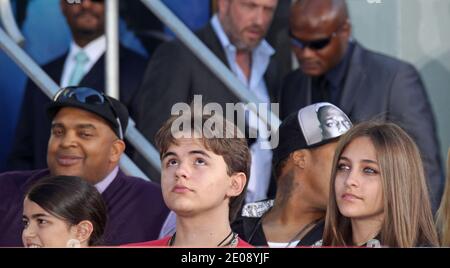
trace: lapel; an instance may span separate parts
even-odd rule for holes
[[[63,69],[66,59],[68,55],[67,51],[65,54],[59,57],[53,61],[45,65],[44,66],[43,68],[46,72],[54,81],[59,86],[61,82],[61,80]]]
[[[198,38],[208,47],[211,51],[212,52],[230,69],[230,67],[226,58],[225,52],[221,44],[219,39],[216,35],[210,23],[208,25],[197,33]]]
[[[264,74],[264,81],[265,79],[267,89],[269,94],[270,100],[274,102],[277,98],[277,94],[280,87],[280,82],[279,73],[275,59],[274,55],[276,54],[272,55],[268,66],[266,71]]]
[[[105,65],[105,59],[104,54],[103,54],[94,65],[91,69],[83,78],[80,83],[80,85],[83,85],[90,86],[103,92],[104,92],[105,84],[105,69],[104,71]]]
[[[363,48],[355,41],[355,47],[351,59],[346,81],[342,92],[341,93],[340,105],[339,106],[345,113],[351,117],[352,110],[356,101],[361,99],[357,94],[363,94],[366,90],[361,86],[365,84],[366,76],[363,63],[361,61],[363,57]]]

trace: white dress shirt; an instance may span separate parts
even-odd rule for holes
[[[65,87],[69,86],[70,77],[74,69],[76,64],[76,60],[75,58],[79,51],[82,50],[85,52],[88,57],[88,62],[86,63],[84,73],[87,74],[91,70],[94,65],[105,52],[106,50],[106,39],[105,35],[103,35],[92,41],[87,45],[83,48],[79,47],[76,43],[72,41],[70,47],[68,55],[65,61],[61,78],[60,85],[61,87]]]
[[[270,58],[275,52],[273,48],[268,44],[266,40],[262,40],[258,46],[252,51],[252,62],[251,66],[250,79],[247,79],[242,70],[236,61],[236,47],[230,41],[223,29],[216,14],[211,21],[212,27],[218,37],[225,52],[228,63],[232,71],[243,84],[251,91],[255,94],[262,103],[270,104],[270,99],[264,77],[264,75],[270,62]],[[257,141],[250,148],[252,155],[251,173],[247,190],[246,203],[262,200],[267,198],[267,192],[271,176],[272,150],[261,148],[261,143],[268,140],[258,137]],[[265,125],[255,116],[250,116],[249,125],[256,130],[260,126]],[[257,131],[265,131],[265,128],[261,128]]]

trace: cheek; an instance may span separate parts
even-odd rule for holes
[[[342,175],[337,174],[334,183],[335,190],[336,196],[336,198],[342,194],[343,193],[344,185],[344,179]]]

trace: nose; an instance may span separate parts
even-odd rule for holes
[[[91,6],[92,5],[92,1],[90,0],[83,0],[81,1],[81,5],[83,8],[87,8]]]
[[[346,187],[350,188],[353,187],[358,187],[359,184],[356,172],[354,171],[350,171],[347,176],[344,183]]]
[[[264,25],[265,21],[265,13],[263,8],[262,7],[255,9],[255,13],[253,21],[255,25],[260,26],[260,27]]]
[[[175,172],[175,176],[177,180],[182,178],[184,179],[188,179],[190,174],[190,168],[187,163],[183,162],[181,162],[176,168]]]
[[[64,148],[75,147],[77,143],[76,142],[76,137],[75,133],[69,132],[67,132],[61,139],[60,146]]]
[[[24,229],[22,233],[22,236],[24,240],[24,243],[27,238],[29,238],[28,239],[36,237],[37,233],[35,229],[32,224],[30,224],[25,228]]]

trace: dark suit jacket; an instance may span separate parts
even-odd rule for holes
[[[157,239],[162,226],[167,216],[169,211],[164,203],[159,185],[137,178],[127,176],[120,170],[118,175],[102,194],[108,209],[108,217],[102,245],[120,245],[126,243],[140,242]],[[14,247],[18,247],[22,246],[21,235],[23,228],[22,219],[23,203],[24,195],[31,185],[40,179],[49,175],[49,170],[36,170],[30,171],[11,172],[0,174],[0,246]]]
[[[180,41],[173,41],[161,45],[153,55],[145,74],[142,85],[137,98],[140,100],[140,117],[137,123],[137,126],[148,140],[152,142],[157,131],[170,116],[172,105],[179,102],[190,103],[193,99],[194,95],[203,95],[203,104],[210,102],[215,102],[220,104],[225,109],[225,103],[239,103],[239,99],[228,90],[226,86],[185,46]],[[225,53],[220,42],[211,25],[209,25],[197,33],[200,40],[223,62],[228,66]],[[267,88],[272,99],[276,96],[280,83],[278,72],[273,57],[264,76]],[[138,155],[136,159],[139,166],[149,174],[151,178],[159,180],[159,174],[145,163]]]
[[[342,90],[338,105],[351,119],[355,123],[371,119],[389,120],[398,124],[402,127],[413,137],[420,149],[424,163],[430,189],[433,208],[436,209],[440,201],[443,187],[443,176],[439,151],[439,144],[436,133],[436,126],[432,110],[423,84],[418,72],[412,65],[396,59],[370,51],[356,43],[351,58],[345,84]],[[287,76],[279,96],[280,108],[280,115],[282,119],[291,113],[311,104],[311,79],[299,70],[295,70]]]
[[[51,101],[30,79],[26,87],[19,120],[16,130],[13,146],[8,161],[8,170],[27,170],[38,169],[47,167],[46,157],[47,153],[47,146],[50,135],[51,122],[45,110],[46,105]],[[128,107],[131,118],[137,118],[137,111],[134,96],[139,86],[146,64],[146,59],[128,49],[121,46],[120,51],[120,61],[119,65],[120,73],[120,100]],[[104,91],[105,84],[104,77],[105,60],[103,55],[86,75],[80,83],[81,86],[85,86]],[[63,69],[67,54],[66,54],[43,66],[43,70],[59,85]]]

